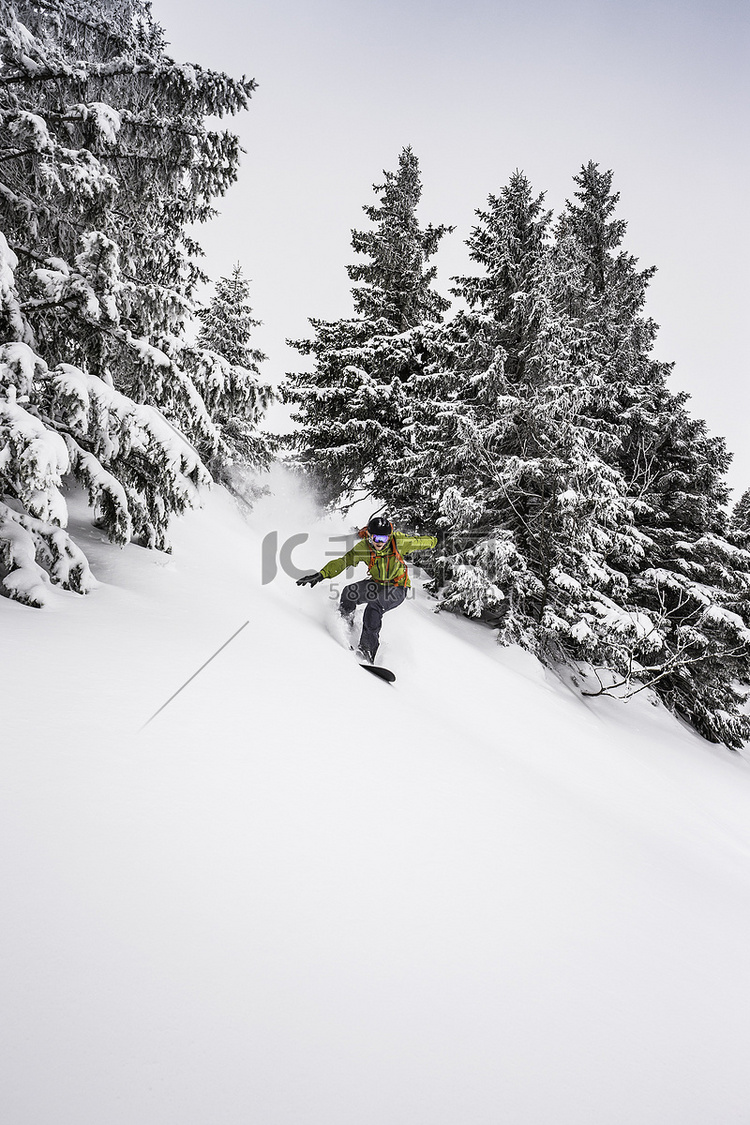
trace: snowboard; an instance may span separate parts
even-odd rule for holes
[[[360,666],[379,678],[389,683],[393,683],[396,679],[395,673],[386,668],[369,664],[360,664]]]

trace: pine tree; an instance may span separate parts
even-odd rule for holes
[[[297,407],[291,418],[301,426],[294,439],[297,462],[314,473],[327,499],[332,501],[358,488],[370,491],[380,486],[381,466],[398,455],[403,446],[403,421],[410,394],[410,382],[419,370],[418,333],[421,325],[440,322],[449,302],[433,291],[436,269],[427,265],[449,227],[420,227],[416,214],[422,191],[418,160],[409,146],[401,152],[397,172],[384,172],[385,182],[373,188],[380,196],[378,204],[363,207],[374,228],[352,232],[352,248],[368,260],[346,268],[350,279],[357,283],[352,290],[355,316],[333,322],[311,320],[314,338],[292,343],[302,355],[314,357],[313,372],[288,375],[284,390],[284,399]]]
[[[620,195],[612,191],[612,171],[602,172],[590,161],[575,178],[577,203],[568,202],[556,228],[556,267],[560,280],[560,299],[586,332],[590,353],[598,360],[600,387],[597,405],[597,424],[613,433],[618,463],[642,509],[668,509],[678,523],[692,523],[697,528],[723,529],[726,521],[722,512],[728,496],[724,477],[728,463],[724,440],[707,436],[706,427],[692,421],[686,408],[688,395],[672,393],[667,386],[673,365],[656,360],[652,355],[658,327],[645,313],[647,290],[656,268],[639,270],[637,260],[621,248],[628,224],[613,217]]]
[[[550,215],[522,172],[516,173],[499,196],[491,196],[468,240],[471,258],[484,272],[457,280],[456,292],[469,306],[436,339],[433,381],[414,412],[412,452],[405,476],[407,487],[419,487],[421,504],[433,507],[433,519],[450,531],[435,570],[443,607],[497,621],[503,640],[517,640],[549,659],[581,644],[583,614],[593,618],[604,603],[611,628],[611,596],[622,580],[606,556],[618,536],[626,543],[629,514],[619,475],[604,461],[600,436],[579,421],[589,390],[587,369],[577,362],[581,347],[577,326],[557,307],[549,244]]]
[[[613,647],[609,658],[630,683],[648,683],[672,709],[692,723],[705,737],[737,748],[750,734],[750,726],[742,711],[744,693],[737,684],[749,683],[747,595],[750,588],[750,557],[727,542],[726,480],[729,459],[723,439],[710,436],[704,422],[689,415],[687,394],[670,392],[667,381],[673,366],[655,360],[652,353],[658,326],[645,313],[647,289],[655,269],[638,270],[636,260],[621,247],[627,225],[614,216],[619,197],[612,189],[612,175],[589,161],[576,177],[575,203],[568,202],[558,224],[555,254],[561,302],[579,324],[591,365],[594,391],[585,408],[592,425],[613,438],[609,459],[622,475],[632,509],[639,551],[620,561],[627,580],[619,602],[634,618],[646,621],[652,651],[648,656],[627,646]]]
[[[747,489],[736,503],[732,513],[732,528],[735,533],[750,533],[750,489]]]
[[[0,0],[0,230],[4,231],[0,321],[6,362],[0,365],[0,402],[4,402],[0,498],[13,515],[3,514],[4,589],[21,598],[16,528],[34,520],[34,551],[25,543],[37,594],[42,589],[35,565],[63,584],[69,579],[53,566],[43,540],[57,540],[66,515],[59,479],[70,471],[86,489],[103,527],[115,542],[135,537],[148,546],[167,547],[169,517],[196,502],[197,486],[209,480],[204,463],[225,455],[222,431],[189,371],[183,330],[202,274],[196,260],[201,251],[188,231],[213,214],[211,203],[236,177],[240,146],[234,134],[207,130],[204,119],[245,108],[255,83],[189,66],[178,66],[166,54],[161,27],[153,21],[148,0],[48,0],[42,5],[25,0]],[[37,453],[45,445],[57,453],[35,469]],[[84,589],[86,582],[74,577],[70,588]]]
[[[207,406],[220,429],[224,454],[218,462],[209,464],[214,476],[229,485],[236,486],[238,470],[243,476],[245,470],[267,468],[274,448],[271,438],[260,430],[263,414],[275,396],[270,385],[262,381],[260,367],[267,357],[251,344],[252,333],[261,323],[253,317],[249,299],[249,285],[238,262],[230,277],[219,278],[211,304],[199,311],[201,327],[195,348],[191,349],[189,368]]]
[[[201,329],[198,338],[198,345],[216,352],[234,366],[254,371],[267,357],[260,351],[252,347],[250,343],[254,330],[262,323],[253,317],[253,311],[249,303],[250,284],[243,276],[241,264],[236,263],[230,277],[221,277],[216,285],[214,295],[209,305],[199,311]]]
[[[0,232],[0,321],[4,326],[5,341],[0,347],[0,592],[29,606],[45,606],[51,581],[78,593],[88,593],[95,584],[84,554],[66,532],[67,508],[62,490],[64,476],[72,472],[82,484],[112,542],[124,544],[138,533],[146,545],[167,545],[157,537],[167,512],[180,512],[195,504],[199,486],[208,484],[208,475],[195,450],[154,407],[134,402],[103,379],[61,361],[53,370],[34,349],[34,338],[19,301],[13,274],[18,261]]]
[[[442,237],[454,228],[443,225],[420,228],[416,212],[422,193],[418,160],[409,145],[400,154],[398,172],[384,171],[385,184],[372,186],[375,192],[382,192],[378,205],[364,205],[363,210],[376,229],[352,232],[352,246],[355,252],[367,256],[369,261],[347,267],[348,278],[358,283],[352,291],[356,313],[363,319],[374,323],[383,322],[398,335],[425,323],[440,322],[450,303],[431,288],[438,272],[435,266],[427,268],[426,263],[436,252]]]

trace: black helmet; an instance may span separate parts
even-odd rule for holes
[[[392,532],[392,526],[388,518],[384,516],[375,516],[370,518],[367,529],[370,535],[389,536]]]

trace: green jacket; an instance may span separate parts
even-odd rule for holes
[[[366,563],[372,579],[380,583],[407,587],[411,586],[406,565],[402,556],[416,551],[434,548],[437,544],[437,538],[433,536],[411,537],[395,531],[384,550],[378,553],[366,538],[358,539],[352,549],[343,556],[326,564],[320,571],[324,578],[331,579],[335,577],[348,567],[353,567],[362,562]]]

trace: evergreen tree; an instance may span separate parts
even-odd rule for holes
[[[734,507],[732,515],[732,528],[735,533],[750,533],[750,489],[747,489],[742,495]]]
[[[134,536],[147,545],[166,547],[169,517],[195,502],[197,485],[209,479],[203,463],[230,455],[218,423],[190,371],[183,330],[202,273],[196,261],[200,251],[188,230],[212,215],[211,201],[235,179],[240,149],[234,134],[207,130],[204,119],[244,108],[255,84],[191,66],[177,66],[166,53],[161,28],[153,21],[148,0],[45,0],[0,0],[0,228],[3,232],[0,325],[6,362],[0,365],[0,385],[5,445],[0,466],[0,498],[6,507],[2,532],[6,591],[21,598],[16,528],[35,520],[32,547],[25,541],[36,591],[39,565],[55,580],[69,581],[50,561],[48,542],[59,541],[66,510],[58,483],[70,471],[87,490],[103,527],[118,543]],[[57,452],[35,469],[42,445]],[[85,583],[73,576],[70,588],[84,589]]]
[[[243,276],[241,264],[236,263],[230,277],[221,277],[215,288],[215,292],[210,304],[199,311],[201,329],[198,338],[198,345],[216,352],[234,366],[254,371],[268,357],[250,345],[254,329],[262,323],[253,317],[253,311],[249,303],[249,283]]]
[[[222,277],[216,285],[214,296],[208,307],[200,310],[201,329],[196,346],[191,352],[193,377],[214,420],[220,428],[223,448],[230,454],[216,464],[209,463],[214,475],[231,485],[236,484],[236,467],[257,469],[268,467],[274,444],[259,428],[264,413],[274,396],[270,385],[262,381],[260,367],[267,357],[251,344],[252,333],[261,323],[253,317],[249,299],[249,285],[238,262],[230,277]]]
[[[579,324],[591,362],[594,390],[585,408],[593,426],[613,437],[610,460],[622,475],[631,505],[639,550],[621,562],[627,581],[620,603],[634,616],[648,621],[652,651],[646,659],[627,646],[614,647],[609,658],[630,681],[648,682],[671,708],[695,725],[705,737],[737,747],[750,735],[750,726],[743,712],[744,693],[737,685],[749,682],[747,596],[750,589],[750,557],[727,542],[727,489],[725,476],[730,462],[723,439],[710,436],[704,422],[689,415],[687,394],[670,392],[667,382],[673,366],[655,360],[652,353],[658,326],[644,313],[647,291],[654,269],[638,270],[636,260],[621,248],[627,225],[614,217],[619,196],[612,191],[612,174],[589,162],[576,177],[575,203],[568,202],[558,225],[555,254],[561,301]]]
[[[605,463],[603,438],[579,419],[590,391],[587,368],[579,363],[581,344],[576,324],[556,306],[549,243],[550,216],[522,173],[516,173],[499,196],[491,196],[468,240],[471,258],[484,272],[457,280],[456,294],[464,298],[469,308],[434,338],[433,374],[413,412],[412,448],[401,494],[391,498],[397,511],[409,510],[405,492],[418,490],[418,503],[449,532],[435,572],[443,606],[498,622],[503,640],[518,640],[549,660],[580,644],[584,611],[592,618],[606,603],[608,628],[614,627],[610,599],[622,580],[607,558],[615,542],[628,543],[629,513],[618,472]]]
[[[378,205],[364,205],[363,210],[375,227],[362,232],[352,230],[352,248],[370,260],[347,267],[348,278],[358,283],[352,291],[356,313],[364,320],[388,326],[398,335],[425,323],[440,322],[450,303],[431,288],[438,272],[435,266],[427,267],[426,263],[436,252],[442,237],[454,228],[443,225],[421,229],[416,214],[422,191],[418,160],[409,145],[400,154],[398,172],[384,171],[385,183],[373,186],[374,192],[382,192]]]
[[[411,392],[410,382],[419,371],[419,330],[422,325],[440,322],[449,302],[433,291],[436,267],[427,265],[449,227],[420,227],[416,214],[422,191],[418,160],[409,146],[401,152],[397,172],[384,172],[385,182],[373,187],[380,195],[378,204],[363,207],[374,228],[352,232],[352,248],[368,260],[346,268],[350,279],[357,283],[352,290],[355,316],[333,322],[311,320],[314,338],[292,343],[301,354],[314,357],[313,372],[288,375],[284,390],[284,399],[297,407],[291,418],[301,426],[293,439],[298,463],[313,472],[330,501],[359,488],[371,490],[378,485],[380,468],[403,448],[403,420]]]
[[[599,364],[599,393],[595,401],[597,425],[614,434],[617,462],[639,504],[639,511],[647,520],[659,511],[671,512],[676,524],[687,524],[699,530],[723,531],[727,525],[724,510],[728,495],[725,480],[728,458],[723,439],[708,436],[704,423],[692,420],[686,408],[689,395],[672,393],[667,386],[673,365],[655,360],[652,354],[658,327],[645,313],[647,290],[656,268],[639,270],[637,260],[621,248],[627,224],[613,217],[620,195],[612,191],[612,171],[603,172],[591,161],[575,176],[577,204],[568,202],[557,226],[555,254],[561,301],[585,330],[589,351]]]
[[[198,486],[208,483],[209,477],[194,448],[169,424],[159,410],[133,401],[104,380],[62,361],[52,369],[34,349],[34,338],[19,302],[13,274],[18,261],[0,232],[0,320],[5,326],[5,342],[0,345],[0,592],[30,606],[46,605],[50,581],[81,594],[90,591],[95,584],[85,556],[66,532],[67,508],[62,489],[65,475],[72,472],[82,484],[111,540],[124,545],[137,533],[147,545],[165,546],[157,531],[164,526],[166,513],[182,511],[195,504]]]

